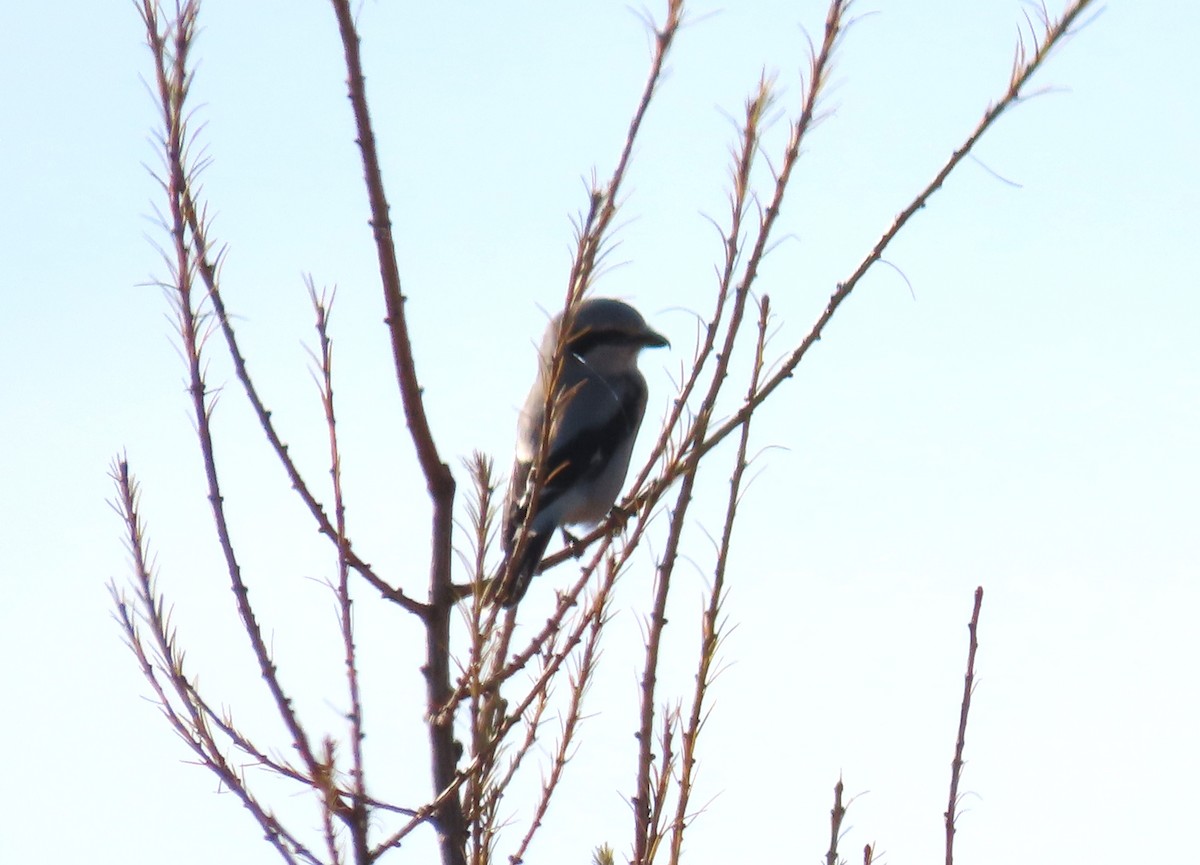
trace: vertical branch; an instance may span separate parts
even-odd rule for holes
[[[352,845],[357,865],[367,865],[370,861],[368,838],[369,815],[367,801],[362,745],[364,736],[362,703],[360,694],[349,580],[349,558],[339,445],[332,384],[332,342],[327,331],[334,295],[318,296],[310,278],[308,286],[315,313],[319,344],[320,393],[328,432],[330,452],[330,469],[334,498],[334,523],[337,537],[338,571],[336,590],[350,704],[349,717],[352,767],[350,772],[352,793],[349,814],[345,816],[351,831]],[[332,741],[327,749],[330,769],[334,769]]]
[[[652,735],[654,723],[658,665],[663,631],[667,623],[665,613],[670,580],[677,557],[686,513],[691,500],[696,476],[694,459],[689,458],[690,470],[684,475],[675,508],[672,512],[667,544],[661,563],[656,571],[654,603],[649,619],[646,643],[646,657],[641,684],[641,702],[639,727],[635,735],[638,743],[636,790],[631,802],[634,813],[634,865],[649,865],[652,854],[652,835],[653,816],[651,802],[651,780],[654,757]]]
[[[838,865],[838,844],[840,840],[842,831],[842,824],[847,810],[842,800],[844,789],[843,781],[840,777],[834,789],[834,804],[831,810],[831,830],[829,847],[826,857],[826,865]]]
[[[155,66],[155,77],[164,125],[165,181],[169,209],[168,224],[174,254],[172,286],[189,378],[189,391],[202,455],[209,499],[219,544],[222,550],[240,618],[264,680],[295,746],[310,774],[316,776],[317,761],[306,734],[282,685],[251,605],[230,534],[218,476],[210,420],[211,406],[201,358],[203,341],[193,297],[194,255],[190,242],[185,207],[186,191],[190,184],[186,154],[188,143],[185,104],[191,80],[188,57],[195,29],[199,3],[190,0],[177,7],[177,19],[169,26],[170,36],[164,34],[158,18],[158,6],[150,0],[143,0],[141,11]]]
[[[324,797],[321,812],[321,829],[329,856],[330,865],[342,865],[342,857],[333,817],[339,815],[340,805],[336,791],[336,750],[333,738],[327,735],[323,741],[322,757],[319,766],[319,773],[316,779],[318,785],[323,788]],[[364,860],[356,860],[359,864]]]
[[[676,767],[675,742],[680,722],[680,713],[678,705],[672,707],[664,706],[659,737],[659,749],[653,778],[649,825],[650,827],[646,860],[652,862],[665,835],[664,817],[669,794]]]
[[[484,666],[488,663],[491,639],[495,632],[497,605],[487,603],[487,557],[495,515],[492,459],[479,451],[467,462],[473,490],[466,503],[470,525],[473,530],[474,555],[471,561],[472,582],[477,588],[470,598],[470,606],[465,615],[469,642],[467,663],[452,705],[465,698],[468,708],[471,755],[483,753],[495,728],[499,692],[482,688]],[[494,813],[488,794],[491,786],[494,764],[488,763],[471,773],[463,787],[464,816],[470,832],[468,857],[472,865],[482,865],[489,860],[494,834],[492,828]]]
[[[366,94],[360,54],[360,41],[348,0],[332,0],[345,56],[349,97],[354,115],[371,213],[370,223],[375,240],[396,372],[406,419],[417,456],[435,502],[444,485],[450,482],[448,469],[439,456],[427,418],[417,377],[404,307],[406,300],[402,292],[390,217],[390,208],[386,196]]]
[[[679,792],[672,832],[670,863],[679,864],[696,766],[696,745],[707,715],[705,701],[721,636],[720,614],[724,590],[727,563],[745,472],[749,464],[747,460],[750,422],[742,427],[726,508],[726,514],[707,608],[703,614],[700,654],[690,714],[681,735],[682,747]],[[770,311],[769,297],[764,294],[759,305],[758,334],[748,390],[751,394],[756,390],[763,365]]]
[[[674,467],[683,478],[671,517],[667,543],[657,573],[653,609],[649,619],[645,665],[642,679],[641,716],[637,738],[639,745],[636,791],[633,801],[635,820],[634,862],[638,865],[648,865],[650,817],[649,804],[651,765],[653,758],[651,735],[653,727],[658,663],[670,580],[679,551],[683,528],[693,495],[696,472],[718,395],[726,379],[733,348],[742,326],[745,305],[782,204],[803,138],[811,126],[836,45],[843,30],[843,19],[849,0],[832,0],[827,15],[821,50],[812,58],[811,77],[800,116],[794,123],[775,183],[774,193],[761,218],[756,242],[748,258],[742,278],[736,289],[723,344],[719,352],[707,393],[703,397],[695,420],[685,439],[686,454]]]
[[[599,656],[598,646],[602,629],[607,621],[605,607],[608,595],[603,591],[596,599],[592,610],[594,614],[586,617],[590,624],[582,655],[575,668],[568,675],[571,694],[549,774],[543,782],[541,794],[528,830],[512,857],[513,861],[520,862],[541,825],[573,749],[576,734],[583,716],[582,704]]]
[[[459,794],[441,795],[455,785],[461,747],[454,739],[453,714],[440,711],[453,695],[450,670],[450,614],[456,599],[452,579],[452,541],[455,482],[448,466],[440,458],[429,426],[416,373],[405,313],[391,223],[365,90],[360,53],[360,42],[348,0],[332,0],[345,56],[349,97],[353,110],[366,183],[395,366],[408,427],[433,505],[431,535],[430,592],[424,618],[426,630],[426,658],[422,671],[426,679],[428,728],[434,793],[439,806],[435,815],[444,865],[465,865],[466,828]]]
[[[616,212],[619,191],[625,176],[640,129],[663,73],[665,61],[682,21],[684,0],[668,0],[666,17],[662,25],[654,30],[655,46],[651,66],[640,100],[629,125],[620,158],[605,188],[593,190],[589,218],[582,228],[569,282],[568,307],[579,300],[591,281],[604,238]]]
[[[732,290],[740,256],[744,220],[751,191],[750,176],[759,149],[762,120],[773,101],[772,82],[764,74],[754,95],[746,100],[744,121],[741,132],[741,143],[737,150],[731,172],[732,188],[729,193],[730,215],[729,229],[721,231],[724,249],[724,262],[720,274],[714,309],[705,327],[704,337],[693,358],[691,373],[678,390],[671,409],[648,459],[631,488],[634,492],[641,488],[659,458],[666,450],[714,349],[723,319],[725,306]]]
[[[955,832],[955,823],[958,798],[958,789],[963,763],[962,757],[965,744],[965,736],[972,693],[974,685],[974,664],[978,646],[977,631],[983,595],[983,587],[978,587],[975,592],[973,613],[969,625],[969,647],[962,702],[950,783],[948,807],[945,813],[946,845],[945,865],[953,865],[953,847]]]

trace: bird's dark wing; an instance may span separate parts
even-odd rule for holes
[[[539,515],[556,510],[555,506],[566,493],[602,474],[620,448],[625,447],[640,425],[646,402],[645,384],[638,373],[602,378],[585,370],[580,381],[565,388],[577,388],[564,408],[551,440],[551,449],[544,463],[544,480],[537,497],[537,511],[532,519],[526,519],[530,493],[527,487],[532,463],[519,460],[513,470],[502,542],[507,556],[512,558],[521,526],[528,523],[530,527],[519,561],[509,563],[495,597],[503,606],[512,607],[523,597],[545,553],[557,524],[535,528]]]
[[[586,378],[579,392],[565,408],[563,419],[551,443],[551,450],[545,462],[546,480],[539,495],[538,511],[546,510],[565,492],[600,475],[609,464],[617,450],[637,432],[645,408],[646,394],[644,383],[639,374],[635,373],[602,379],[597,376]],[[605,411],[592,410],[596,404],[607,407]],[[611,401],[598,397],[601,393]],[[583,389],[591,389],[585,396]]]

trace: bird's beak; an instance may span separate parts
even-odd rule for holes
[[[660,334],[648,328],[647,328],[642,337],[643,346],[649,348],[666,347],[670,347],[670,343],[668,339]]]

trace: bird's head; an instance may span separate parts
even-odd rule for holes
[[[598,362],[614,366],[632,365],[641,349],[670,346],[669,340],[649,327],[639,312],[624,302],[608,298],[593,298],[580,303],[576,309],[566,344],[566,350],[593,365]]]

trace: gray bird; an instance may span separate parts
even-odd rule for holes
[[[581,302],[576,308],[571,332],[566,338],[555,400],[562,400],[553,413],[540,489],[519,561],[511,562],[522,526],[526,524],[531,494],[529,475],[536,459],[547,401],[547,390],[561,325],[561,314],[549,324],[539,350],[539,372],[519,417],[516,458],[509,486],[503,539],[506,561],[495,597],[505,607],[513,607],[524,595],[556,529],[572,524],[596,524],[607,516],[622,488],[647,401],[647,385],[636,364],[643,348],[669,346],[668,340],[650,328],[635,308],[614,299],[596,298]]]

